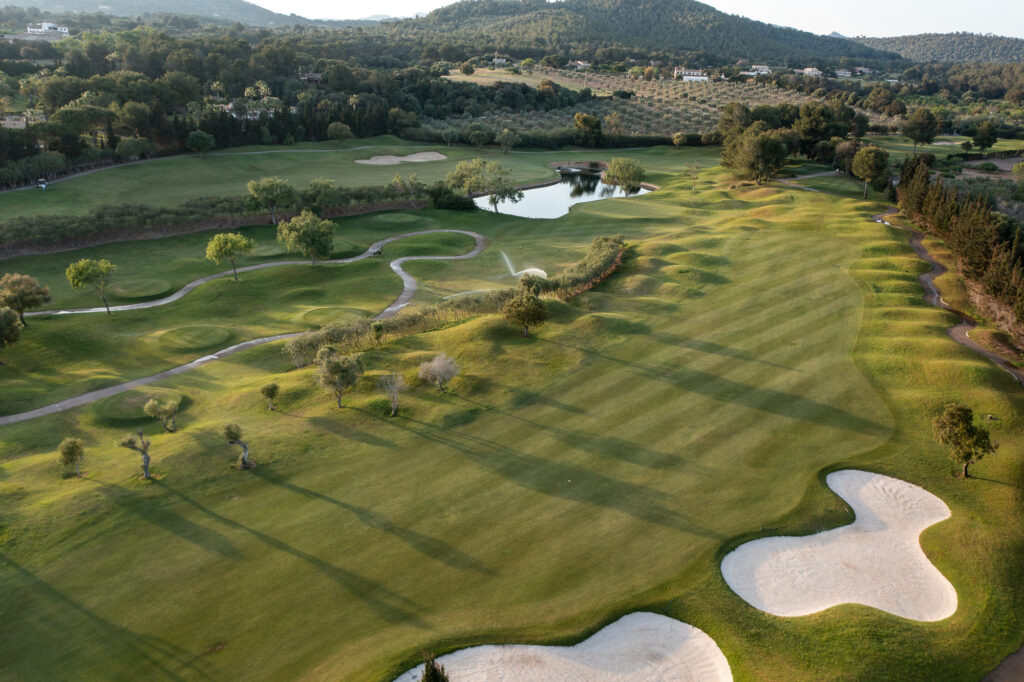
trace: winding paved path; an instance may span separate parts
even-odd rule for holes
[[[90,392],[59,402],[21,413],[0,417],[0,426],[16,423],[47,415],[55,414],[180,374],[247,349],[296,337],[305,332],[294,332],[254,339],[234,345],[180,366],[159,373]],[[454,233],[463,234],[473,238],[476,244],[468,253],[452,256],[409,256],[396,259],[390,262],[391,269],[403,280],[403,290],[396,300],[374,318],[379,319],[392,317],[409,303],[418,289],[418,282],[402,268],[406,262],[426,260],[463,260],[477,257],[487,245],[487,239],[479,233],[463,230],[437,229],[407,233],[387,238],[374,243],[362,254],[351,258],[321,261],[326,264],[345,264],[369,258],[378,249],[389,243],[408,237],[426,234],[443,233]],[[232,271],[225,271],[193,281],[171,296],[143,303],[112,307],[111,310],[134,310],[165,305],[179,299],[203,283],[232,275]],[[105,313],[105,307],[94,308],[53,311],[36,311],[34,315]],[[239,272],[243,272],[287,265],[301,265],[309,263],[304,261],[280,261],[239,268]]]
[[[950,306],[942,299],[941,294],[933,281],[948,269],[932,257],[923,245],[924,233],[912,228],[891,223],[884,218],[899,211],[894,208],[872,217],[877,222],[902,229],[910,234],[910,244],[917,256],[931,265],[932,270],[917,276],[925,290],[924,298],[929,304],[948,311],[959,317],[961,321],[946,330],[948,337],[988,359],[1011,375],[1024,386],[1024,371],[1012,365],[1001,356],[985,348],[970,338],[969,332],[978,325],[970,316]]]

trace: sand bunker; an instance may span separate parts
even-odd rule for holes
[[[652,682],[658,681],[727,682],[733,679],[726,659],[714,641],[700,629],[665,616],[643,612],[628,615],[609,625],[581,643],[570,647],[522,645],[485,645],[462,650],[438,658],[453,681],[468,682]],[[420,665],[397,678],[396,682],[413,682],[420,679],[424,667]]]
[[[401,157],[390,155],[378,155],[365,160],[355,160],[355,163],[367,165],[396,165],[403,162],[411,162],[415,163],[433,161],[446,160],[446,156],[437,152],[420,152]]]
[[[721,569],[726,582],[739,596],[757,608],[777,616],[803,616],[845,603],[863,604],[909,619],[934,622],[951,616],[957,609],[957,591],[920,549],[919,534],[926,528],[952,515],[943,501],[918,486],[886,476],[855,470],[843,470],[827,475],[827,484],[855,510],[856,518],[854,524],[804,537],[769,537],[743,544],[724,558]]]

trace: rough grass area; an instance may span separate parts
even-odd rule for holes
[[[252,349],[161,384],[187,400],[174,435],[148,422],[155,481],[139,481],[137,456],[113,444],[128,428],[108,423],[89,407],[0,429],[0,660],[11,679],[112,678],[389,679],[417,663],[424,648],[440,653],[483,642],[575,643],[631,610],[651,610],[691,623],[715,638],[739,680],[977,680],[1020,644],[1024,625],[1024,528],[1021,513],[1022,390],[1005,373],[945,337],[951,315],[925,305],[915,277],[926,266],[913,256],[903,232],[869,220],[884,205],[776,185],[728,190],[731,178],[706,166],[696,186],[674,173],[698,156],[689,151],[653,150],[634,154],[663,190],[638,198],[588,203],[555,222],[478,214],[421,213],[447,227],[469,227],[493,238],[486,252],[471,261],[411,263],[407,269],[424,282],[418,300],[511,283],[501,250],[519,267],[555,271],[578,258],[595,235],[623,234],[634,246],[618,274],[569,303],[551,302],[551,320],[528,339],[494,315],[387,342],[341,410],[315,383],[312,369],[295,370],[275,345]],[[923,549],[959,592],[960,609],[947,621],[923,625],[854,605],[802,618],[777,618],[755,610],[728,589],[717,568],[723,555],[742,542],[764,535],[809,533],[850,522],[851,512],[823,483],[827,471],[850,467],[876,471],[921,485],[947,502],[954,516],[922,534]],[[395,284],[381,261],[362,270],[300,268],[265,286],[249,276],[209,312],[165,310],[151,319],[93,318],[101,329],[88,361],[112,364],[114,355],[143,343],[113,344],[119,334],[164,333],[193,325],[266,325],[328,303],[370,308]],[[999,418],[988,422],[1000,452],[973,467],[974,480],[955,480],[946,453],[930,439],[931,418],[952,399]],[[62,320],[34,320],[27,333],[34,363],[55,374],[65,371],[71,329],[40,343]],[[414,379],[418,364],[441,350],[454,356],[463,371],[444,395]],[[85,479],[63,478],[55,449],[66,434],[86,442]],[[399,371],[413,382],[393,419],[374,376]],[[246,473],[232,467],[239,453],[219,433],[228,422],[241,424],[257,466]],[[269,412],[258,388],[272,379],[282,385],[278,411]],[[173,282],[195,262],[150,274]],[[3,355],[13,366],[27,360],[16,345]],[[195,306],[220,301],[204,293]]]

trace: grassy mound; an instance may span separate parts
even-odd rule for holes
[[[191,325],[171,329],[162,333],[159,338],[160,344],[166,349],[174,351],[191,351],[222,347],[227,345],[232,334],[231,329],[209,325]]]
[[[171,291],[173,285],[166,279],[134,278],[115,283],[110,289],[111,293],[120,298],[129,299],[147,299],[165,295]]]
[[[251,251],[251,255],[258,258],[266,258],[283,256],[287,254],[286,250],[282,245],[275,243],[267,243],[256,247]]]
[[[170,389],[155,387],[145,387],[118,394],[97,402],[91,408],[94,415],[101,421],[117,424],[146,421],[152,419],[143,413],[143,406],[151,399],[156,399],[161,402],[175,401],[180,405],[183,400],[183,396],[180,392]]]

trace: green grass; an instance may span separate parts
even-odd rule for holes
[[[19,412],[127,380],[150,375],[196,359],[208,353],[246,340],[281,333],[314,329],[331,322],[376,315],[399,295],[403,287],[388,266],[388,259],[369,259],[349,264],[312,266],[296,265],[243,273],[239,282],[226,278],[209,282],[174,303],[148,309],[101,314],[69,315],[30,318],[20,341],[4,352],[5,365],[0,366],[0,377],[5,389],[0,395],[0,414]],[[392,258],[404,255],[456,255],[472,249],[473,239],[461,234],[418,235],[389,245],[386,254]],[[191,237],[160,239],[152,250],[172,259],[180,242],[191,244]],[[27,259],[30,265],[63,262],[68,253]],[[183,262],[197,257],[189,250],[178,254]],[[97,297],[82,303],[99,305]]]
[[[95,406],[0,429],[0,655],[11,679],[104,678],[388,679],[417,662],[424,648],[440,653],[483,642],[574,643],[626,612],[646,608],[696,625],[718,641],[738,680],[978,679],[1021,643],[1024,618],[1021,504],[1021,390],[1007,375],[945,337],[952,316],[924,304],[915,277],[925,266],[912,255],[903,232],[869,221],[882,205],[778,186],[729,189],[721,169],[704,172],[696,193],[672,172],[694,157],[687,149],[636,153],[663,190],[641,198],[582,204],[555,222],[486,215],[422,213],[448,227],[471,226],[494,240],[478,260],[410,264],[425,303],[454,290],[506,284],[502,250],[519,266],[556,270],[580,256],[594,235],[622,233],[636,246],[616,276],[570,303],[551,303],[552,319],[529,340],[492,315],[389,342],[340,411],[316,384],[311,369],[295,370],[275,346],[247,351],[160,384],[187,399],[175,435],[150,422],[155,482],[140,482],[136,456],[112,444],[127,428],[98,417]],[[826,471],[849,466],[879,471],[922,485],[946,501],[954,516],[923,533],[922,547],[958,590],[961,608],[942,623],[916,624],[865,607],[843,606],[804,618],[775,618],[751,608],[726,587],[717,568],[723,553],[754,536],[820,531],[850,521],[849,509],[823,485]],[[1000,453],[976,466],[976,480],[956,481],[943,451],[930,438],[930,419],[954,398],[1000,418],[989,425]],[[392,420],[372,376],[397,370],[414,378],[417,365],[440,350],[452,354],[463,368],[447,395],[415,383]],[[70,433],[86,440],[85,480],[63,479],[54,448]],[[247,318],[291,314],[310,297],[303,295],[234,301]],[[238,453],[218,435],[228,421],[242,425],[258,467],[248,473],[231,468]],[[345,296],[374,297],[373,262],[357,278],[347,265]],[[199,319],[145,322],[164,330],[193,325],[228,326],[217,309]],[[269,413],[257,389],[272,379],[281,384],[280,411]],[[115,315],[108,330],[119,333],[131,321]],[[58,320],[37,320],[27,333],[38,334]],[[287,287],[309,287],[307,267]]]
[[[499,161],[511,171],[515,180],[524,183],[553,178],[557,174],[545,164],[567,160],[567,151],[502,154],[499,149],[419,145],[388,137],[350,141],[344,150],[335,143],[301,143],[293,146],[245,147],[210,153],[206,157],[186,156],[156,159],[138,164],[115,167],[53,183],[44,191],[34,189],[0,193],[0,212],[6,218],[44,214],[79,215],[99,206],[125,203],[158,206],[176,206],[196,196],[237,196],[246,194],[246,182],[264,176],[281,176],[300,189],[317,176],[333,179],[341,186],[385,185],[398,173],[407,176],[415,172],[424,183],[441,179],[460,161],[480,156]],[[355,160],[390,154],[402,156],[423,151],[436,151],[445,155],[447,160],[382,166],[356,164]],[[603,159],[608,157],[608,151],[590,152],[573,151],[571,159]],[[369,145],[369,149],[351,149]]]
[[[871,136],[864,139],[868,143],[877,145],[890,153],[891,160],[901,162],[905,156],[911,156],[914,152],[914,143],[907,138],[899,136]],[[961,153],[960,143],[971,140],[971,138],[962,136],[938,136],[934,143],[926,145],[922,144],[917,145],[917,153],[932,153],[938,158],[944,158],[952,154]],[[1019,140],[1002,139],[985,151],[989,152],[1018,149],[1024,146]],[[951,142],[954,144],[935,144],[940,142]]]

